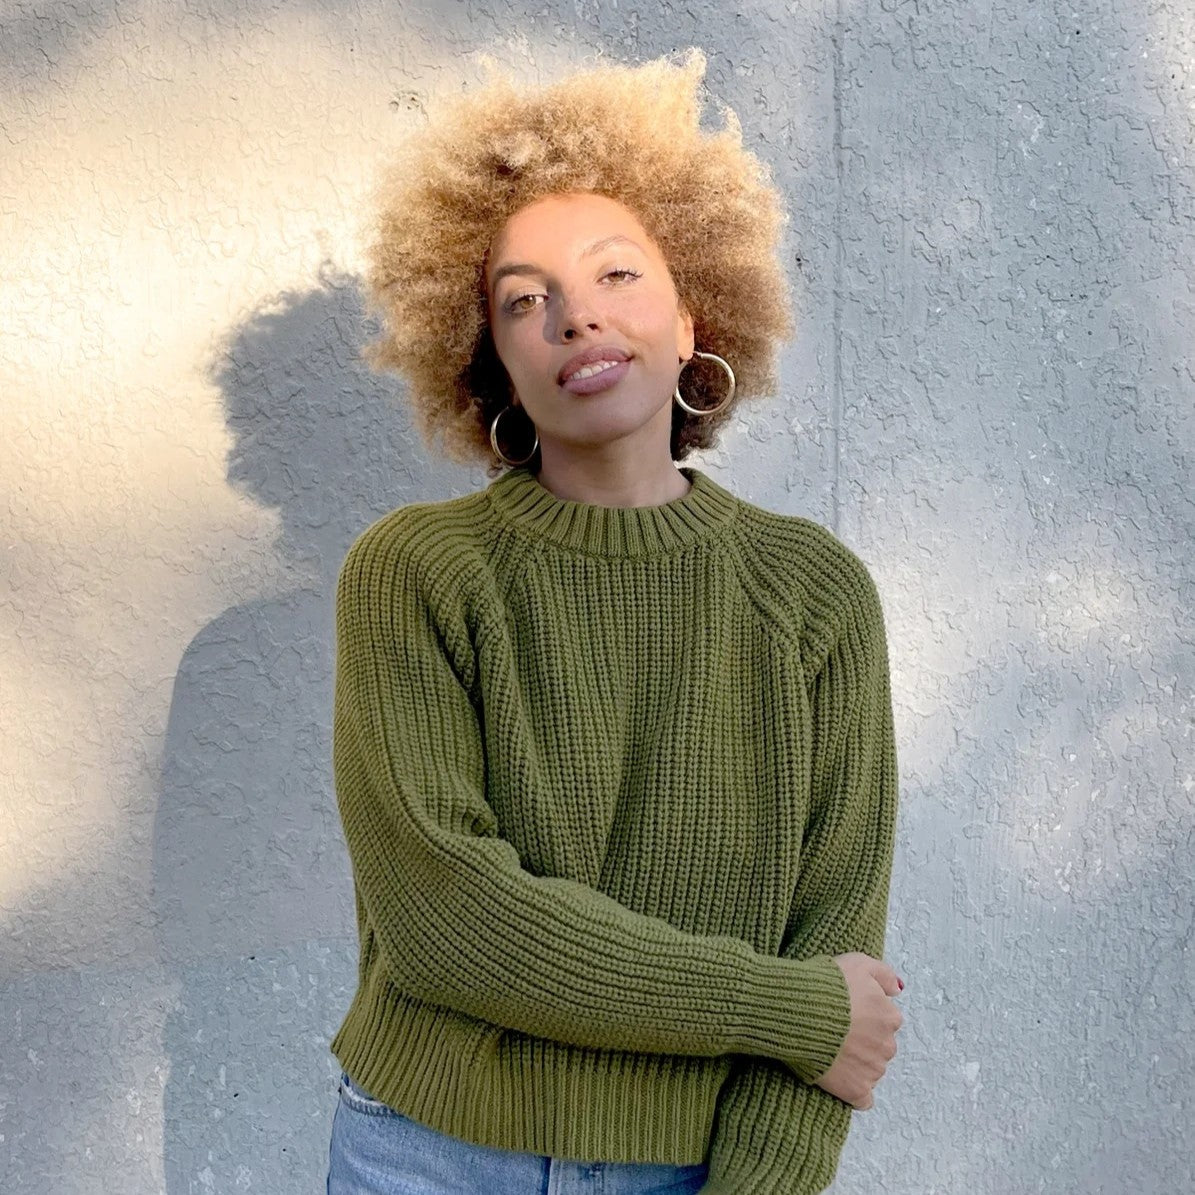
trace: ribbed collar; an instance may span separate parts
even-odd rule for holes
[[[679,465],[679,471],[693,484],[684,496],[656,506],[611,507],[563,499],[545,487],[527,465],[509,469],[489,484],[486,490],[495,513],[529,537],[550,542],[568,549],[610,557],[644,557],[665,554],[716,534],[735,519],[740,499],[697,468]]]

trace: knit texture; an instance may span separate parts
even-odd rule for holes
[[[710,1163],[709,1192],[808,1195],[832,1182],[853,1108],[812,1083],[830,1067],[849,1029],[850,996],[835,953],[883,954],[898,790],[885,628],[878,592],[862,560],[819,523],[751,505],[696,468],[680,467],[691,489],[663,506],[617,508],[560,499],[523,466],[460,498],[402,506],[373,522],[350,545],[336,584],[333,768],[337,800],[352,866],[360,944],[358,989],[330,1048],[346,1072],[372,1095],[419,1122],[477,1144],[580,1160]]]

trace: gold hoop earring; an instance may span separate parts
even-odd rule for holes
[[[528,455],[521,460],[513,460],[505,455],[499,447],[497,437],[497,427],[500,417],[507,412],[514,409],[514,405],[510,404],[498,411],[491,424],[490,433],[491,444],[496,455],[506,464],[513,467],[517,467],[529,461],[538,448],[539,444],[537,431],[535,435],[535,441]]]
[[[710,416],[724,409],[730,402],[734,396],[736,383],[733,370],[726,360],[716,354],[694,350],[694,356],[715,361],[721,366],[728,376],[729,382],[728,392],[719,404],[709,409],[698,409],[691,406],[682,398],[679,388],[679,378],[673,395],[674,401],[688,413],[699,416]]]

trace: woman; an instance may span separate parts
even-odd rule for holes
[[[784,216],[765,167],[744,149],[733,113],[720,133],[702,132],[696,95],[706,60],[693,50],[680,65],[600,66],[534,91],[496,79],[410,141],[382,188],[368,284],[386,322],[371,363],[403,372],[428,443],[438,435],[451,457],[510,465],[483,490],[447,501],[408,504],[378,519],[354,540],[340,572],[336,600],[334,782],[353,869],[360,940],[359,989],[330,1046],[342,1067],[327,1190],[375,1193],[605,1191],[818,1192],[831,1183],[853,1109],[866,1109],[895,1049],[900,981],[882,956],[897,806],[897,777],[883,612],[865,564],[821,525],[747,504],[700,470],[675,464],[713,439],[739,400],[771,390],[775,343],[792,332],[775,239]]]

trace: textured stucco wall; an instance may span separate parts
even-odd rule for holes
[[[709,88],[739,111],[749,143],[771,161],[792,208],[786,247],[801,329],[784,358],[782,396],[744,409],[732,437],[697,462],[752,501],[825,521],[871,564],[885,598],[893,656],[903,794],[888,956],[906,980],[900,1049],[869,1113],[856,1115],[836,1192],[1157,1194],[1193,1190],[1192,829],[1195,822],[1192,445],[1195,380],[1195,18],[1188,3],[781,3],[364,3],[352,5],[76,4],[0,4],[0,394],[0,493],[4,509],[0,636],[0,1189],[7,1192],[292,1192],[322,1188],[337,1069],[326,1045],[352,995],[356,952],[349,867],[330,789],[331,586],[348,541],[391,506],[479,489],[485,477],[429,460],[406,414],[355,356],[367,332],[355,283],[362,195],[394,129],[482,74],[472,52],[483,48],[534,79],[596,50],[635,61],[693,43],[710,54]]]

